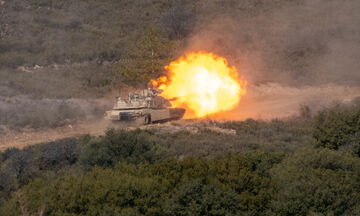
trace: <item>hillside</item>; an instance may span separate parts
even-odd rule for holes
[[[330,83],[346,88],[355,86],[360,79],[358,74],[360,52],[358,48],[359,40],[356,36],[360,31],[357,17],[358,1],[348,1],[341,4],[336,1],[306,1],[300,2],[289,0],[268,1],[264,0],[224,1],[164,1],[160,0],[138,1],[64,1],[2,0],[0,10],[0,124],[12,128],[19,128],[27,126],[38,128],[63,126],[67,119],[74,121],[94,115],[100,117],[102,112],[111,106],[112,99],[99,103],[93,98],[114,97],[119,90],[126,92],[127,86],[144,87],[150,78],[156,78],[165,72],[163,67],[171,61],[189,51],[205,50],[226,57],[230,65],[236,66],[248,83],[256,86],[272,82],[284,87],[283,92],[287,91],[287,86],[302,87],[321,85],[325,87]],[[300,100],[295,103],[308,105],[313,102]],[[342,100],[341,95],[334,100]],[[71,98],[81,99],[75,102]]]
[[[164,215],[179,216],[208,215],[234,215],[352,216],[360,213],[360,0],[196,0],[0,0],[0,216],[37,215],[70,215],[74,216],[97,215]],[[129,92],[146,87],[150,80],[172,74],[165,67],[190,52],[208,53],[234,73],[224,78],[238,78],[233,86],[239,87],[239,103],[224,111],[221,103],[216,103],[218,111],[201,117],[135,127],[104,120],[104,112],[112,107],[115,96],[127,97]],[[196,77],[206,90],[218,82],[206,83],[202,76]],[[185,76],[179,82],[188,84],[190,77]],[[206,92],[204,104],[211,107],[214,103],[208,103]],[[167,99],[174,101],[180,99],[173,95]],[[179,104],[191,111],[187,103]],[[194,88],[188,86],[188,92],[195,92]],[[175,88],[178,94],[185,88]]]

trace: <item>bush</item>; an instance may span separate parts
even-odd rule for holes
[[[194,210],[193,208],[197,207],[199,211],[207,205],[210,208],[214,208],[220,211],[231,213],[234,208],[253,215],[258,215],[264,213],[269,207],[274,194],[271,186],[270,169],[282,160],[283,154],[257,151],[245,154],[232,154],[214,159],[208,160],[201,158],[186,158],[182,161],[168,160],[152,165],[150,171],[154,174],[160,176],[162,183],[172,190],[177,191],[178,195],[171,194],[172,200],[167,203],[167,209],[168,213],[174,214],[183,210],[189,211],[188,214]],[[205,203],[197,202],[198,206],[187,205],[183,200],[189,200],[193,196],[196,200],[204,198],[200,194],[206,191],[209,193],[208,196],[216,196],[220,194],[224,195],[227,199],[231,200],[236,198],[236,207],[229,203],[229,206],[224,205],[224,209],[218,208],[210,201]],[[169,205],[179,209],[171,213]],[[191,191],[187,194],[183,191],[185,190]]]
[[[113,128],[107,131],[105,136],[90,141],[87,146],[85,146],[80,158],[82,166],[83,165],[86,167],[96,166],[109,167],[113,167],[120,161],[127,161],[132,163],[136,163],[153,162],[157,160],[161,157],[162,151],[158,145],[155,142],[151,134],[151,133],[137,129],[137,130],[128,132],[123,130],[115,131]]]
[[[187,158],[182,161],[170,159],[150,164],[140,164],[136,165],[120,162],[112,169],[104,169],[96,167],[84,174],[72,174],[66,173],[60,174],[49,180],[38,179],[23,187],[24,199],[28,200],[26,208],[31,213],[42,211],[49,215],[62,215],[66,214],[77,215],[125,214],[138,215],[237,215],[242,212],[254,215],[263,214],[268,207],[272,196],[269,171],[274,164],[279,163],[282,157],[277,154],[262,152],[255,152],[245,155],[229,155],[225,157],[211,160],[200,158]]]
[[[17,197],[13,197],[10,199],[2,205],[1,201],[1,197],[0,200],[0,215],[12,216],[17,216],[22,215],[21,209],[19,204],[18,199],[15,198]]]
[[[157,134],[151,131],[140,130],[128,131],[111,129],[103,136],[93,138],[88,135],[78,139],[65,139],[21,149],[9,149],[0,154],[0,213],[20,205],[23,213],[54,215],[187,215],[334,215],[358,215],[360,211],[360,159],[345,151],[337,151],[324,148],[315,148],[307,146],[303,149],[295,148],[295,153],[284,151],[271,151],[261,150],[251,151],[247,148],[246,153],[224,153],[238,150],[231,145],[244,140],[243,136],[248,134],[247,139],[254,139],[267,145],[276,145],[279,134],[286,133],[292,135],[293,139],[286,141],[287,145],[304,139],[309,124],[307,120],[297,125],[284,121],[260,122],[250,120],[243,122],[234,122],[218,124],[222,127],[233,128],[240,134],[230,135],[203,130],[195,134],[184,132],[169,134]],[[157,143],[162,139],[162,146],[175,151],[176,158],[164,158],[164,150]],[[180,138],[182,144],[193,147],[185,152],[177,152]],[[198,156],[208,143],[212,145],[205,157]]]
[[[85,173],[73,173],[65,171],[52,176],[34,180],[21,188],[21,196],[10,196],[0,201],[0,212],[15,205],[21,201],[23,210],[32,214],[43,212],[47,215],[99,215],[103,214],[118,215],[258,215],[358,215],[360,208],[360,159],[343,152],[326,149],[309,149],[290,154],[284,159],[285,154],[256,151],[245,154],[232,154],[215,159],[193,158],[186,158],[182,160],[168,159],[152,163],[138,164],[130,164],[126,162],[118,162],[114,168],[106,169],[96,167]],[[114,136],[126,138],[124,134],[120,135],[108,134],[115,141]],[[121,131],[117,133],[128,133]]]
[[[161,185],[152,178],[135,176],[127,173],[106,169],[95,168],[84,176],[72,175],[59,177],[48,184],[42,181],[35,181],[24,188],[24,192],[27,199],[32,201],[28,207],[29,211],[35,213],[45,206],[45,215],[159,215],[160,208],[159,203],[160,195],[163,191]]]
[[[176,189],[171,195],[169,200],[165,203],[165,215],[173,215],[175,216],[180,215],[184,216],[201,215],[207,215],[212,216],[219,215],[238,215],[240,211],[238,204],[238,195],[234,192],[230,190],[220,187],[213,183],[207,184],[202,181],[198,179],[196,180],[190,181]]]
[[[9,194],[13,191],[17,190],[21,185],[27,184],[36,173],[37,172],[37,168],[34,163],[32,158],[32,154],[29,149],[21,150],[10,149],[10,150],[5,151],[4,155],[5,161],[1,163],[0,172],[0,191],[3,191]]]
[[[215,178],[225,187],[229,188],[239,194],[238,203],[240,209],[247,212],[252,215],[258,215],[265,212],[269,207],[273,198],[274,192],[271,183],[270,169],[275,165],[281,162],[284,156],[282,153],[274,153],[258,151],[254,151],[246,154],[234,154],[219,160],[214,160],[212,163],[212,173],[215,173]]]
[[[43,149],[40,153],[38,161],[40,170],[48,169],[63,168],[71,165],[78,161],[77,160],[80,154],[80,147],[77,139],[71,138],[68,138],[48,143],[44,145]]]
[[[354,152],[360,157],[360,106],[343,106],[337,105],[337,106],[320,111],[315,117],[314,130],[313,135],[316,140],[317,146],[323,147],[331,149],[337,149],[341,148],[346,149],[350,149]]]
[[[292,156],[286,159],[272,170],[272,176],[277,192],[276,198],[272,204],[272,207],[276,215],[336,215],[356,215],[356,206],[359,207],[360,199],[360,159],[341,152],[325,149],[320,149],[314,150],[310,149],[296,153]]]

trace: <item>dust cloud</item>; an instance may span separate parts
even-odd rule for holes
[[[299,110],[299,106],[305,104],[315,111],[337,102],[347,102],[360,95],[360,5],[360,1],[352,0],[339,1],[335,0],[306,0],[304,1],[262,1],[263,3],[256,6],[247,4],[248,1],[236,1],[233,6],[236,12],[227,15],[226,11],[215,15],[210,23],[198,22],[192,35],[187,41],[187,45],[182,52],[201,50],[212,52],[227,58],[230,65],[236,66],[240,75],[248,81],[248,93],[233,112],[222,113],[219,118],[233,119],[256,118],[274,118],[292,115]]]
[[[353,102],[355,98],[359,97],[360,93],[360,87],[349,87],[331,84],[316,86],[290,87],[286,87],[276,83],[269,83],[260,85],[248,87],[248,94],[243,97],[236,109],[230,111],[216,116],[216,119],[223,120],[243,120],[248,118],[268,120],[279,118],[286,118],[298,115],[300,110],[301,106],[305,106],[309,107],[312,115],[325,108],[338,104],[348,104]]]

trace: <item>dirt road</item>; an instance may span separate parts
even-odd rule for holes
[[[314,113],[321,109],[330,105],[335,102],[348,103],[356,98],[360,98],[360,87],[348,87],[333,85],[320,86],[316,87],[311,86],[299,88],[283,86],[273,83],[257,86],[249,86],[247,95],[243,97],[240,103],[234,110],[218,114],[211,117],[217,120],[243,120],[247,118],[262,119],[267,120],[275,118],[285,118],[297,114],[301,105],[307,105]],[[92,120],[82,121],[75,124],[67,125],[58,128],[38,130],[27,128],[23,129],[19,132],[9,131],[5,129],[0,130],[0,152],[10,147],[22,148],[28,145],[56,140],[61,138],[79,136],[85,134],[90,134],[94,136],[102,135],[109,126],[112,127],[107,121],[101,119],[99,120]],[[172,125],[156,126],[157,127],[162,127],[164,130]],[[188,124],[180,121],[178,124]],[[187,129],[194,130],[191,126]],[[176,130],[176,123],[173,129]],[[179,127],[184,129],[185,126]]]

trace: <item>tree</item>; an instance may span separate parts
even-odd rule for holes
[[[120,59],[116,66],[116,70],[121,77],[127,82],[137,83],[142,82],[148,82],[152,79],[159,77],[164,71],[163,67],[167,64],[170,58],[170,54],[169,49],[171,44],[165,39],[161,35],[156,28],[152,27],[144,32],[141,38],[138,43],[134,47],[129,50],[126,58]]]

